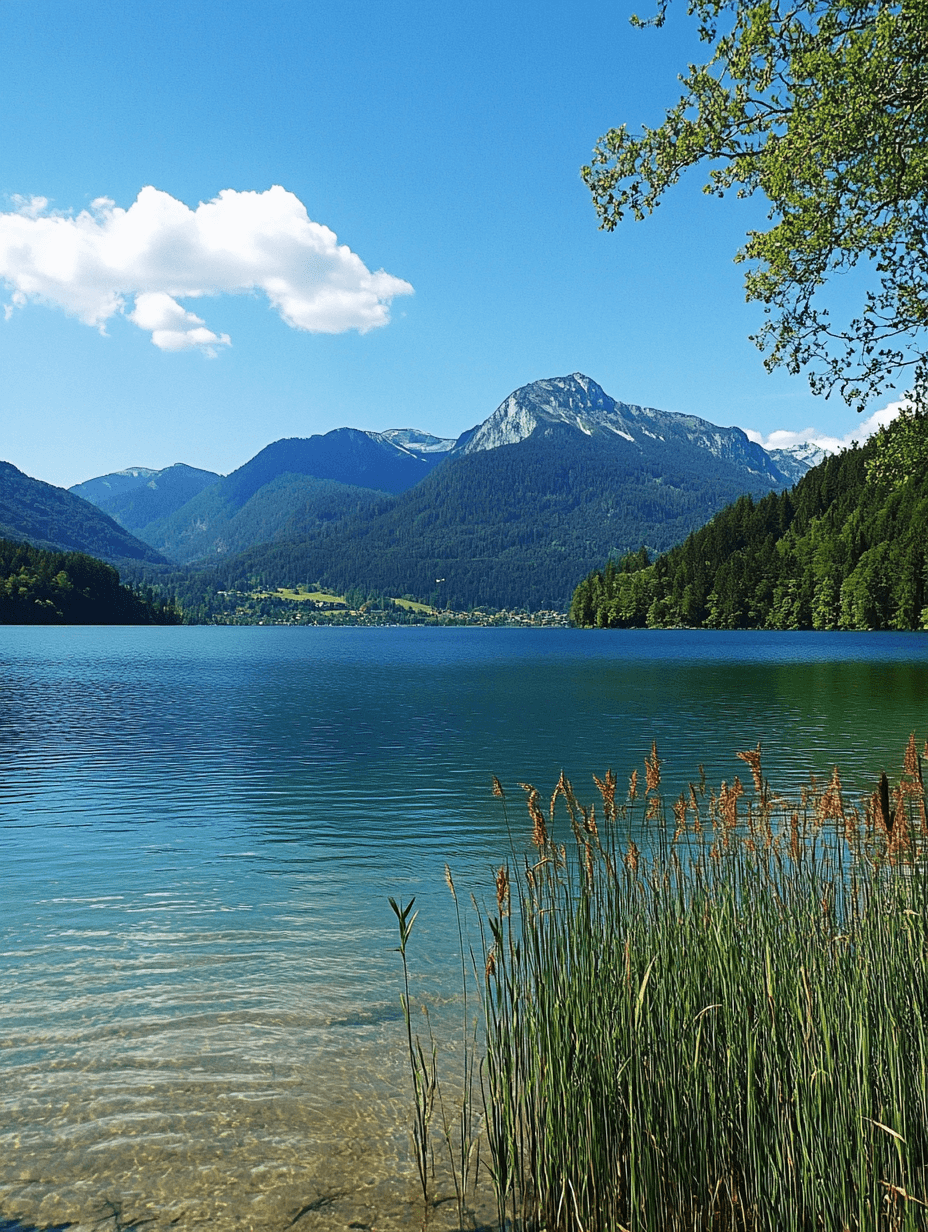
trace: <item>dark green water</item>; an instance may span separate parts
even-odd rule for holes
[[[508,846],[503,818],[488,789],[494,773],[512,790],[513,817],[522,824],[519,781],[533,781],[545,795],[564,768],[581,797],[593,795],[592,775],[613,766],[622,782],[657,740],[668,791],[683,785],[703,762],[711,782],[747,770],[734,753],[762,741],[768,778],[784,791],[837,762],[847,787],[869,790],[881,769],[896,770],[909,732],[928,735],[928,635],[657,633],[535,630],[201,628],[137,629],[0,629],[0,859],[3,873],[0,925],[0,1216],[94,1224],[111,1202],[129,1217],[233,1227],[285,1227],[303,1205],[360,1187],[382,1206],[408,1183],[395,942],[386,898],[415,896],[422,910],[412,947],[416,984],[441,1024],[456,995],[456,934],[442,867],[449,862],[461,892],[487,887]],[[324,1204],[302,1218],[304,1229],[337,1208]]]

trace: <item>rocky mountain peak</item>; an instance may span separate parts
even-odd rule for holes
[[[513,391],[487,420],[460,437],[453,454],[471,454],[525,441],[529,437],[555,437],[565,431],[609,442],[609,446],[635,451],[637,455],[667,462],[672,455],[695,447],[723,460],[743,468],[748,475],[760,477],[778,487],[791,480],[762,448],[750,441],[739,427],[721,427],[697,417],[616,401],[596,382],[581,372],[537,381]]]
[[[620,407],[594,380],[578,372],[567,376],[540,380],[518,389],[508,396],[492,415],[474,430],[460,438],[457,452],[472,453],[521,442],[542,426],[564,425],[590,436],[605,430],[633,440]]]

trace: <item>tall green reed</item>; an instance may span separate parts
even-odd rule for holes
[[[505,871],[508,897],[484,913],[487,1135],[501,1226],[590,1232],[695,1229],[803,1230],[928,1228],[928,894],[923,856],[926,825],[920,762],[911,741],[892,811],[877,792],[860,810],[846,808],[837,771],[827,785],[810,784],[795,807],[773,795],[762,775],[759,748],[741,755],[751,768],[755,790],[748,800],[738,779],[711,792],[702,780],[672,804],[672,825],[660,794],[660,763],[655,747],[647,761],[643,796],[633,775],[625,803],[616,804],[614,775],[598,782],[602,811],[581,805],[562,775],[545,816],[536,789],[526,787],[534,854]]]
[[[413,913],[414,896],[405,907],[390,896],[389,903],[397,921],[400,943],[397,949],[401,956],[404,986],[401,1002],[406,1030],[408,1056],[413,1093],[413,1149],[423,1197],[424,1214],[427,1219],[430,1208],[430,1179],[434,1169],[430,1165],[430,1125],[434,1108],[437,1083],[436,1060],[436,1047],[430,1031],[430,1050],[427,1056],[419,1036],[413,1034],[410,1000],[407,947],[418,912]]]
[[[524,785],[532,835],[520,854],[498,780],[513,855],[496,873],[495,904],[478,909],[480,944],[473,959],[482,1005],[483,1162],[496,1196],[499,1227],[531,1232],[736,1232],[906,1232],[928,1228],[928,885],[924,859],[928,831],[921,763],[912,739],[895,792],[885,778],[859,808],[847,805],[837,770],[826,784],[812,779],[795,802],[776,796],[763,776],[760,747],[738,754],[750,769],[754,791],[746,793],[739,779],[711,790],[703,775],[666,808],[656,746],[620,801],[613,772],[596,781],[598,805],[582,805],[563,773],[545,810],[535,787]],[[478,1040],[465,1034],[465,1092],[455,1135],[443,1115],[445,1145],[459,1154],[455,1184],[461,1227],[478,1134],[472,1088]],[[429,1130],[424,1093],[436,1084],[434,1040],[430,1063],[412,1033],[405,952],[411,911],[392,904],[400,924],[406,993],[403,1001],[416,1100],[415,1139],[421,1177]]]

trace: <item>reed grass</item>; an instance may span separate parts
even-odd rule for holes
[[[660,792],[660,760],[655,747],[646,762],[644,793],[635,772],[624,802],[617,803],[615,775],[597,781],[599,807],[582,806],[563,775],[545,811],[535,788],[525,785],[533,850],[499,869],[495,902],[481,912],[485,1052],[483,1070],[488,1160],[502,1227],[588,1232],[894,1230],[928,1229],[928,891],[924,861],[926,822],[920,759],[911,740],[896,791],[886,781],[858,808],[847,807],[837,770],[828,783],[811,782],[793,804],[773,794],[763,775],[759,748],[743,753],[754,785],[747,794],[738,778],[712,791],[702,778],[667,808]]]
[[[431,1204],[430,1181],[434,1173],[430,1149],[430,1130],[437,1088],[437,1046],[429,1029],[429,1051],[427,1055],[418,1034],[413,1033],[410,999],[407,947],[418,912],[413,913],[415,896],[405,906],[390,897],[389,904],[396,918],[400,943],[396,950],[401,956],[404,989],[401,999],[407,1042],[407,1051],[412,1087],[414,1116],[412,1134],[414,1155],[422,1193],[424,1210],[428,1214]]]

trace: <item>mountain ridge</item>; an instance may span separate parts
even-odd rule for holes
[[[81,552],[116,565],[129,561],[167,564],[165,558],[148,544],[128,532],[95,505],[70,492],[26,475],[11,463],[0,460],[0,537],[17,542],[24,542],[42,550]]]
[[[340,588],[357,585],[446,605],[565,606],[578,578],[600,559],[642,547],[661,552],[679,541],[744,492],[759,496],[789,486],[793,477],[740,428],[717,426],[699,417],[616,401],[588,375],[574,373],[533,382],[510,393],[486,419],[453,440],[408,427],[374,431],[343,428],[306,438],[284,438],[270,444],[229,475],[218,479],[170,514],[140,529],[139,536],[179,564],[203,570],[224,559],[217,587],[246,586],[251,576],[268,586],[315,581]]]
[[[213,567],[211,586],[220,591],[316,582],[340,591],[359,585],[373,592],[416,599],[441,607],[565,608],[578,578],[599,560],[647,545],[652,551],[669,548],[745,491],[761,496],[787,487],[788,481],[741,429],[718,427],[696,417],[619,404],[590,379],[571,376],[531,384],[511,394],[489,419],[496,434],[491,448],[468,448],[481,427],[465,432],[426,477],[401,493],[385,494],[344,518],[321,523],[309,505],[269,542],[256,543]],[[545,414],[545,406],[562,397],[567,409]]]

